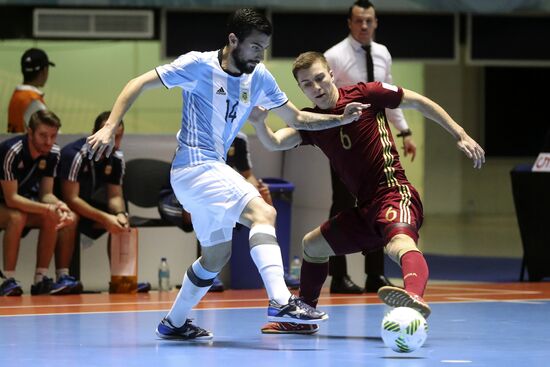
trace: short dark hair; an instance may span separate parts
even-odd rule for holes
[[[56,114],[51,111],[47,110],[39,110],[31,115],[29,122],[29,128],[33,131],[35,131],[39,124],[42,124],[59,129],[61,127],[61,123],[59,118]]]
[[[111,111],[104,111],[97,116],[94,123],[93,133],[95,133],[104,125],[105,121],[109,118]],[[125,127],[124,126],[124,124],[122,120],[121,120],[119,124],[119,126]]]
[[[371,7],[374,9],[375,9],[374,5],[368,0],[356,0],[353,4],[353,5],[349,7],[348,14],[348,19],[351,19],[352,17],[352,11],[354,6],[355,6],[367,9]]]
[[[292,72],[296,80],[298,80],[297,75],[298,71],[310,68],[315,62],[319,61],[325,65],[327,69],[330,69],[327,61],[325,57],[322,53],[314,51],[309,51],[301,54],[296,58],[293,64],[292,68]]]
[[[273,30],[271,23],[263,14],[251,8],[243,8],[235,11],[229,18],[227,25],[227,34],[234,33],[238,39],[242,41],[254,31],[257,31],[269,36],[272,34]]]

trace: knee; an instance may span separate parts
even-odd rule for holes
[[[231,256],[231,246],[223,245],[216,249],[208,248],[203,247],[200,262],[202,266],[207,270],[211,272],[217,273],[221,271],[221,270],[229,260]]]
[[[27,220],[27,214],[18,210],[10,210],[8,217],[8,225],[12,227],[13,228],[23,229],[25,227]]]
[[[303,258],[310,262],[317,263],[322,263],[328,261],[329,256],[326,252],[325,248],[319,243],[317,235],[315,232],[310,232],[304,236],[303,241],[302,239]]]

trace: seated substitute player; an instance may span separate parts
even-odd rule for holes
[[[124,133],[124,125],[122,121],[115,135],[114,153],[107,157],[103,157],[97,161],[93,161],[86,158],[86,138],[82,138],[66,145],[61,151],[58,180],[61,196],[70,208],[79,216],[78,231],[95,240],[105,233],[114,234],[129,231],[128,215],[123,195],[122,185],[125,168],[125,162],[123,152],[119,149]],[[109,117],[111,111],[105,111],[98,115],[94,123],[93,132],[98,131]],[[138,283],[138,292],[146,292],[150,290],[150,283]],[[110,257],[110,236],[108,242],[108,253]],[[73,239],[76,233],[66,235]]]
[[[353,101],[371,105],[356,122],[345,126],[319,131],[298,131],[292,128],[284,128],[274,132],[264,123],[266,112],[257,108],[249,117],[262,143],[272,150],[285,150],[301,145],[315,145],[323,151],[346,187],[357,199],[357,206],[340,212],[304,237],[300,294],[309,305],[315,307],[328,271],[329,256],[371,251],[384,247],[386,252],[402,269],[404,289],[386,285],[377,292],[383,302],[392,307],[412,307],[428,318],[431,309],[423,299],[429,273],[427,263],[416,245],[423,216],[422,206],[418,193],[408,181],[399,160],[399,155],[385,115],[385,108],[413,108],[440,125],[456,139],[458,148],[474,161],[474,168],[480,168],[485,161],[483,149],[438,105],[429,99],[412,91],[381,82],[363,83],[337,89],[327,62],[322,54],[315,52],[307,52],[298,56],[293,65],[293,74],[305,95],[314,103],[316,107],[305,109],[312,112],[337,114],[347,104]],[[261,330],[265,333],[314,333],[319,329],[316,325],[300,325],[289,323],[270,323]]]
[[[9,139],[0,144],[0,186],[0,228],[5,230],[3,238],[3,273],[1,273],[0,295],[9,296],[18,296],[23,293],[22,288],[15,279],[15,273],[21,238],[32,228],[40,228],[37,249],[36,270],[31,291],[31,295],[50,294],[64,294],[81,289],[81,284],[68,275],[70,260],[65,263],[56,262],[57,281],[54,283],[52,279],[46,276],[55,249],[59,230],[75,226],[74,215],[66,205],[53,194],[54,178],[59,158],[59,148],[55,143],[61,123],[58,117],[51,111],[40,110],[31,115],[26,133]],[[56,253],[70,253],[70,243],[60,241]]]

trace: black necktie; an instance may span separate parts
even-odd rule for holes
[[[373,61],[371,53],[371,45],[362,46],[362,47],[366,52],[366,58],[367,78],[367,82],[373,82],[374,80],[374,74]]]

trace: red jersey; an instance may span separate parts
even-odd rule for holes
[[[342,114],[346,105],[352,102],[359,102],[372,105],[364,111],[358,120],[344,126],[318,131],[299,131],[302,138],[302,145],[314,145],[320,148],[329,159],[332,166],[339,176],[346,187],[358,200],[360,206],[371,201],[377,190],[381,188],[396,188],[400,190],[402,186],[410,186],[399,160],[399,155],[385,115],[385,108],[397,108],[401,102],[403,94],[402,88],[380,82],[358,83],[358,84],[339,88],[339,98],[334,109],[324,110],[317,107],[304,109],[312,112],[328,114]]]

